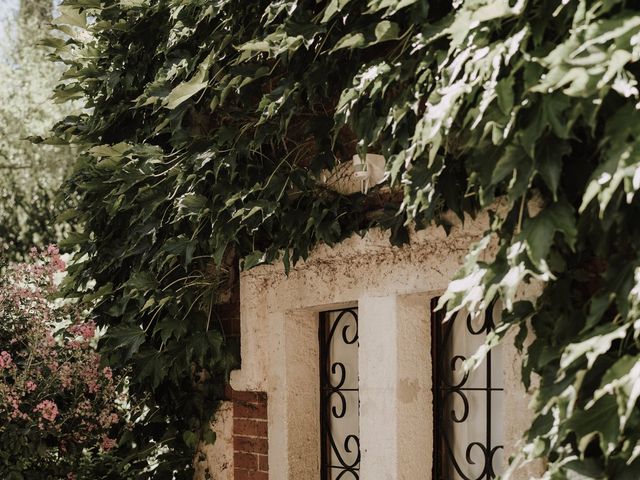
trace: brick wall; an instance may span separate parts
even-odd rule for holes
[[[267,394],[262,392],[243,392],[231,391],[230,396],[233,403],[233,438],[234,460],[234,480],[268,480],[268,434],[267,411]]]
[[[237,301],[216,305],[215,309],[218,319],[220,329],[226,338],[240,338],[240,306]]]

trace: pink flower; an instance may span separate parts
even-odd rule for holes
[[[61,385],[63,389],[68,389],[72,386],[73,380],[73,371],[69,364],[64,363],[59,369],[58,375],[60,380]]]
[[[84,324],[80,327],[79,331],[83,338],[88,339],[90,339],[94,337],[95,333],[95,323],[91,322],[87,322],[89,323]]]
[[[0,370],[3,369],[8,368],[10,367],[12,363],[12,359],[11,355],[7,352],[6,351],[2,351],[1,353],[0,351]]]
[[[104,436],[102,440],[101,446],[104,451],[108,451],[112,449],[112,448],[116,446],[116,441],[113,439],[106,436]]]
[[[96,326],[93,320],[85,323],[73,325],[74,326],[69,327],[69,332],[75,335],[80,335],[83,339],[88,340],[95,336]]]
[[[88,380],[86,383],[88,392],[91,393],[97,393],[99,389],[98,383],[96,381],[92,380]]]
[[[66,267],[65,263],[60,256],[56,256],[52,258],[52,263],[56,270],[61,272],[65,271]]]
[[[37,384],[30,380],[29,380],[25,382],[25,387],[28,392],[32,392],[37,389]]]
[[[7,395],[7,403],[12,407],[12,411],[10,414],[10,418],[15,419],[24,419],[28,418],[27,415],[20,411],[20,403],[19,398],[14,395]]]
[[[39,412],[43,418],[53,423],[58,414],[58,408],[55,402],[48,400],[43,400],[34,408],[34,412]]]

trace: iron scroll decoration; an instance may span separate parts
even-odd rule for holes
[[[456,383],[453,373],[466,359],[465,355],[450,351],[453,328],[456,321],[460,321],[457,314],[444,323],[444,310],[435,311],[438,301],[438,297],[431,300],[432,330],[432,347],[434,406],[435,413],[433,478],[437,480],[450,480],[458,477],[464,480],[489,480],[497,477],[494,467],[494,458],[497,451],[503,449],[503,445],[494,445],[492,441],[492,398],[504,390],[492,384],[492,364],[491,351],[487,355],[484,366],[486,373],[486,384],[481,387],[473,387],[467,384],[469,377],[468,371]],[[472,392],[485,392],[485,433],[483,441],[473,441],[464,447],[464,458],[457,458],[453,448],[455,440],[452,436],[453,425],[465,423],[472,412],[468,395]],[[475,329],[469,315],[466,319],[466,332],[472,336],[485,335],[495,327],[493,317],[493,304],[485,312],[482,324]],[[471,465],[477,465],[473,458],[475,452],[481,456],[483,463],[480,473],[473,474],[469,471]],[[454,398],[458,399],[461,410],[456,410]]]
[[[321,313],[319,333],[320,347],[321,407],[320,411],[322,444],[321,453],[322,480],[359,480],[360,452],[359,431],[350,432],[342,438],[336,438],[331,423],[351,415],[359,415],[358,411],[349,411],[349,405],[355,403],[347,401],[347,396],[359,396],[357,372],[351,371],[341,358],[333,358],[332,347],[336,342],[340,342],[342,347],[358,349],[358,322],[357,307],[338,310]],[[359,411],[359,399],[356,404]]]

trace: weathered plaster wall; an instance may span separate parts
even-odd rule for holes
[[[232,382],[252,390],[266,389],[272,369],[266,359],[269,350],[263,347],[272,339],[278,345],[277,333],[269,322],[257,321],[283,312],[298,309],[311,309],[317,312],[355,301],[364,294],[371,297],[426,292],[439,293],[445,289],[449,279],[457,270],[471,243],[480,237],[486,223],[480,219],[466,222],[464,230],[456,227],[448,238],[442,229],[430,228],[413,234],[411,245],[398,248],[390,246],[387,234],[376,230],[369,231],[365,237],[353,236],[332,248],[322,245],[314,250],[307,261],[298,265],[287,277],[282,265],[262,266],[241,274],[241,294],[242,369],[234,373]]]
[[[196,455],[195,468],[195,474],[194,478],[202,480],[234,480],[233,469],[233,409],[232,402],[224,401],[220,406],[212,422],[213,430],[216,434],[216,440],[214,444],[210,445],[201,445],[199,451]]]

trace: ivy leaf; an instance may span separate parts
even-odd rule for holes
[[[560,368],[564,371],[575,362],[579,360],[586,360],[586,364],[587,368],[591,368],[599,356],[605,354],[611,347],[612,342],[625,337],[628,329],[627,325],[619,326],[612,324],[606,324],[601,326],[597,329],[586,339],[576,343],[569,344],[563,353],[560,362]]]
[[[298,4],[297,0],[281,0],[274,2],[270,3],[265,12],[263,16],[264,25],[266,26],[274,22],[283,12],[287,14],[287,16],[291,16],[297,8]]]
[[[525,158],[526,154],[522,149],[514,145],[508,145],[503,154],[496,163],[491,178],[491,183],[495,185],[504,179],[508,175],[514,172],[522,163]]]
[[[399,39],[399,28],[398,24],[385,20],[377,24],[373,27],[364,32],[349,33],[339,40],[333,48],[331,52],[347,48],[351,49],[358,48],[366,48],[385,41],[394,40]]]
[[[158,322],[153,331],[154,335],[160,333],[161,342],[166,343],[171,338],[178,340],[184,336],[188,331],[186,322],[182,318],[176,317],[167,317]]]
[[[379,22],[375,27],[375,43],[390,40],[397,39],[399,36],[399,28],[397,23],[392,22],[384,20],[386,21]]]
[[[192,431],[185,431],[182,436],[182,438],[186,445],[190,447],[195,449],[197,447],[198,441],[198,437],[196,433]]]
[[[366,45],[365,35],[361,31],[356,33],[350,33],[346,35],[337,42],[332,51],[335,51],[346,48],[361,48]]]
[[[368,15],[373,14],[381,10],[386,9],[386,10],[383,16],[387,17],[394,14],[400,10],[409,6],[413,5],[418,0],[369,0],[367,4],[367,9],[364,13]]]
[[[144,344],[146,336],[144,330],[137,326],[124,324],[120,324],[110,327],[105,335],[104,339],[112,350],[125,350],[125,359],[129,359],[136,353],[137,353],[141,345]]]
[[[168,109],[172,110],[205,88],[209,82],[206,79],[211,60],[210,55],[199,65],[197,70],[193,77],[187,81],[181,83],[172,89],[163,101],[163,105]]]
[[[574,431],[580,440],[577,448],[584,453],[587,447],[593,438],[599,436],[600,445],[603,452],[610,453],[615,449],[618,443],[619,431],[619,423],[617,415],[617,405],[615,399],[610,394],[598,400],[591,408],[591,411],[577,410],[567,422],[565,428]]]
[[[617,414],[620,419],[620,433],[622,434],[626,425],[634,410],[640,397],[640,356],[625,355],[609,368],[603,377],[599,388],[594,392],[593,399],[588,405],[588,408],[604,396],[614,394],[618,406],[618,410]]]
[[[566,142],[555,142],[551,140],[543,142],[539,149],[536,167],[540,175],[552,193],[554,201],[558,200],[557,194],[562,171],[562,158],[571,152],[571,149]]]
[[[178,207],[180,214],[177,218],[178,219],[188,216],[197,215],[202,214],[205,209],[207,202],[207,198],[202,195],[197,194],[193,193],[189,193],[184,195],[180,198],[178,203]]]
[[[137,291],[142,292],[155,289],[157,286],[157,282],[154,276],[149,272],[144,271],[140,272],[137,272],[131,276],[131,278],[123,285]]]
[[[513,108],[514,104],[514,94],[513,90],[514,86],[514,78],[510,76],[501,80],[497,83],[496,88],[497,99],[498,105],[502,113],[506,115],[510,114]]]
[[[149,350],[142,353],[137,356],[136,359],[140,364],[141,367],[136,380],[141,381],[150,378],[154,388],[157,388],[167,375],[167,359],[161,352],[154,350]]]
[[[342,11],[351,0],[331,0],[329,4],[325,9],[322,16],[321,23],[325,23],[329,21],[333,16]]]
[[[553,241],[554,236],[556,232],[562,233],[567,244],[572,248],[575,244],[577,233],[574,212],[571,206],[567,202],[561,201],[552,204],[544,209],[535,217],[525,222],[523,229],[520,236],[526,243],[527,252],[532,262],[541,269],[547,271],[546,259]]]
[[[165,99],[163,103],[167,109],[174,109],[197,93],[204,89],[207,85],[207,81],[204,80],[204,74],[202,75],[197,75],[190,80],[182,83],[175,87]]]
[[[248,270],[257,265],[264,263],[265,259],[264,253],[259,251],[254,251],[245,257],[243,265],[243,270]]]

